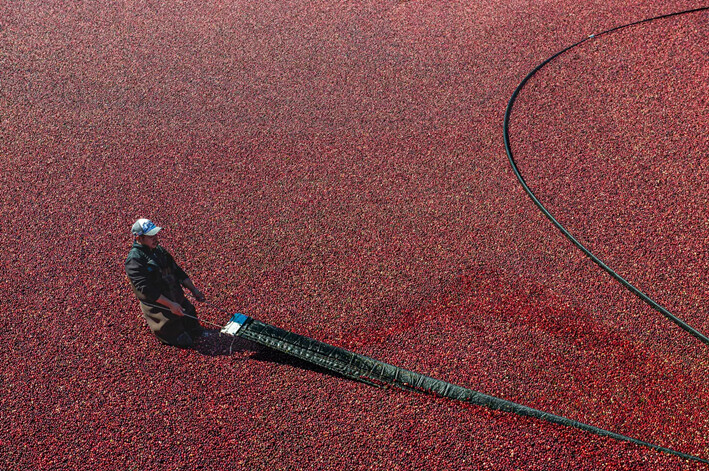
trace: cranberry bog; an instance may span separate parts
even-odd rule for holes
[[[197,469],[485,469],[690,470],[703,465],[649,449],[549,423],[418,393],[363,385],[239,339],[212,338],[187,351],[160,345],[146,327],[123,271],[133,220],[147,216],[164,228],[160,239],[215,305],[333,345],[494,396],[704,458],[709,457],[709,348],[630,293],[564,238],[523,191],[506,158],[502,127],[507,101],[526,74],[551,55],[589,35],[646,18],[704,6],[691,1],[637,2],[285,1],[4,2],[0,7],[0,150],[2,215],[0,469],[192,470]],[[521,90],[510,117],[509,135],[519,169],[542,202],[587,247],[640,289],[706,336],[709,331],[708,102],[709,13],[697,12],[636,25],[584,42],[543,67]],[[223,325],[229,317],[215,308],[196,305],[203,321]]]

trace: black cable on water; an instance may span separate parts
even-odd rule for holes
[[[526,183],[514,159],[509,138],[509,122],[513,106],[518,95],[527,82],[542,68],[556,58],[568,51],[588,41],[621,29],[657,20],[685,14],[694,13],[709,10],[709,6],[662,15],[615,27],[588,37],[559,51],[541,63],[525,76],[513,93],[508,103],[504,119],[503,132],[506,151],[509,161],[515,174],[525,191],[541,211],[569,240],[595,263],[609,274],[626,288],[654,309],[705,344],[709,345],[709,339],[704,335],[673,314],[645,293],[637,288],[602,261],[571,234],[549,211],[536,196]]]

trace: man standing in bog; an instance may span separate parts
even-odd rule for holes
[[[157,233],[162,229],[147,219],[138,219],[133,225],[131,231],[134,237],[134,241],[125,263],[125,269],[134,292],[140,303],[144,317],[153,334],[163,343],[184,348],[193,346],[194,340],[204,334],[204,329],[201,327],[194,307],[185,296],[183,288],[189,289],[200,303],[206,300],[204,294],[196,288],[188,276],[177,264],[170,253],[159,245]]]

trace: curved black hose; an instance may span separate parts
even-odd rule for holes
[[[565,48],[550,57],[533,69],[519,84],[512,95],[508,103],[505,115],[503,128],[505,147],[509,161],[516,176],[526,192],[543,213],[568,239],[594,262],[630,291],[667,318],[705,344],[709,345],[709,339],[704,335],[674,315],[650,297],[621,276],[607,265],[580,242],[546,209],[526,183],[515,162],[511,148],[509,136],[509,121],[514,102],[521,90],[529,80],[533,76],[542,68],[557,57],[591,39],[625,28],[660,19],[686,14],[709,10],[709,6],[694,9],[671,13],[638,21],[609,29],[598,34],[592,35]]]

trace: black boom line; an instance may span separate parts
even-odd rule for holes
[[[607,265],[580,242],[560,223],[540,201],[526,183],[514,159],[509,138],[509,122],[511,113],[515,100],[526,83],[542,68],[557,57],[589,40],[614,32],[618,30],[657,20],[685,14],[694,13],[709,10],[708,6],[699,8],[671,13],[641,20],[612,28],[597,34],[592,34],[582,40],[563,49],[546,59],[527,74],[514,91],[508,103],[504,118],[503,132],[506,151],[509,161],[516,176],[525,191],[545,216],[578,248],[594,262],[630,291],[654,309],[705,344],[709,346],[709,338],[689,325],[681,319],[671,313],[665,308],[645,293],[637,288]]]
[[[403,390],[447,398],[499,411],[537,419],[556,424],[577,429],[603,437],[630,443],[679,457],[686,460],[709,464],[709,460],[601,428],[551,413],[546,412],[440,380],[322,342],[267,324],[241,314],[234,314],[228,324],[223,327],[220,333],[240,337],[300,359],[334,372],[352,380],[379,387],[393,387]]]

